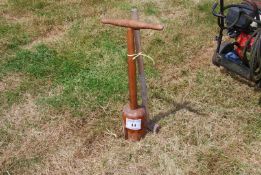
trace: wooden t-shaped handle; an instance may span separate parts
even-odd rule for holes
[[[146,29],[159,30],[163,30],[164,28],[164,26],[159,24],[152,24],[141,22],[134,20],[118,19],[102,19],[102,23],[105,24],[109,24],[117,26],[130,28],[137,29]]]

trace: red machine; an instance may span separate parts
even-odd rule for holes
[[[239,57],[243,60],[244,58],[244,50],[247,46],[247,50],[250,51],[254,43],[254,38],[249,34],[242,32],[236,39],[236,52]],[[250,42],[248,45],[248,41],[250,40]]]
[[[256,83],[258,87],[261,87],[261,22],[260,18],[261,14],[261,2],[257,0],[245,0],[241,3],[234,4],[224,5],[224,0],[219,0],[219,3],[214,3],[212,10],[213,15],[218,18],[218,24],[220,28],[219,36],[216,37],[217,41],[217,48],[212,60],[214,65],[219,66],[223,66],[228,70],[235,73],[244,78],[248,80],[252,81]],[[231,42],[222,42],[224,31],[227,31],[227,35],[231,38]],[[216,10],[219,4],[220,9],[217,14]]]

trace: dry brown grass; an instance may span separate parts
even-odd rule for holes
[[[82,113],[82,117],[75,117],[70,107],[57,108],[40,104],[42,97],[54,97],[63,94],[65,88],[61,85],[54,87],[50,85],[40,94],[35,93],[31,88],[22,91],[22,100],[14,103],[0,111],[0,136],[4,135],[0,141],[0,172],[16,174],[112,174],[120,175],[129,174],[178,174],[182,175],[227,174],[261,174],[261,154],[260,129],[258,117],[261,112],[260,103],[260,93],[253,88],[239,81],[229,74],[225,74],[210,64],[215,45],[211,38],[215,32],[209,30],[214,28],[197,25],[196,16],[204,16],[203,12],[195,11],[197,5],[206,1],[195,1],[191,5],[190,1],[149,1],[133,1],[138,7],[147,12],[141,14],[141,19],[151,22],[162,22],[166,24],[166,30],[162,33],[147,31],[142,32],[145,53],[152,54],[158,64],[154,68],[146,59],[146,69],[157,69],[158,75],[148,76],[148,84],[150,91],[150,103],[152,119],[163,127],[158,135],[149,134],[140,143],[130,143],[124,140],[121,131],[120,112],[124,103],[110,100],[105,104],[98,107],[94,110],[89,107],[78,109]],[[81,47],[67,35],[78,22],[80,27],[79,36],[90,37],[86,26],[97,25],[98,18],[103,16],[118,17],[128,17],[128,1],[119,1],[115,7],[109,4],[110,8],[103,6],[95,1],[81,1],[82,5],[76,16],[80,18],[80,22],[73,18],[71,22],[59,21],[51,25],[46,25],[46,19],[26,12],[20,18],[17,11],[4,10],[4,18],[11,23],[18,23],[22,25],[28,25],[27,32],[35,32],[32,36],[32,41],[23,47],[29,49],[40,43],[46,43],[62,50],[68,41],[74,48]],[[24,74],[7,74],[0,82],[0,95],[19,88],[24,81]],[[73,6],[80,2],[79,1],[60,1],[61,5]],[[98,28],[91,34],[96,34],[105,29]],[[191,22],[191,27],[187,27],[186,21]],[[108,60],[97,64],[107,64]],[[95,98],[90,93],[89,100]],[[124,42],[123,35],[120,41]],[[146,8],[151,5],[152,9]],[[187,44],[188,48],[183,46]]]
[[[10,110],[6,111],[1,118],[0,126],[4,129],[8,127],[8,125],[13,127],[8,129],[10,139],[10,143],[0,149],[1,155],[0,164],[1,169],[8,169],[13,171],[11,172],[16,172],[15,169],[19,168],[19,172],[16,173],[31,172],[33,175],[36,170],[40,173],[55,174],[65,172],[69,173],[65,167],[72,169],[70,161],[75,156],[78,146],[82,146],[82,144],[88,144],[92,142],[93,133],[91,131],[90,125],[92,125],[92,121],[76,120],[70,119],[70,114],[66,113],[62,115],[58,115],[47,109],[40,109],[35,103],[35,99],[28,94],[26,94],[24,103],[17,105],[13,105]],[[21,168],[18,167],[27,163],[36,163],[35,168],[30,170]],[[36,164],[42,160],[44,160],[43,167]]]
[[[43,35],[36,38],[28,45],[27,45],[23,48],[27,49],[31,49],[35,46],[43,43],[46,44],[55,43],[64,38],[64,36],[69,28],[70,28],[70,25],[64,25],[62,26],[56,26],[51,29],[50,29],[43,34]]]
[[[0,92],[2,92],[8,90],[13,90],[15,89],[20,85],[24,78],[24,75],[20,74],[17,74],[13,73],[15,74],[10,74],[5,76],[1,79],[0,80]]]

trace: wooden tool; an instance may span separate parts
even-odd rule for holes
[[[136,59],[132,59],[135,57],[135,47],[134,34],[134,30],[146,29],[159,30],[163,30],[164,26],[157,24],[150,24],[142,22],[136,20],[114,19],[103,19],[102,22],[104,24],[108,24],[116,26],[128,28],[127,33],[128,56],[128,68],[129,90],[129,94],[130,102],[124,107],[123,112],[123,127],[124,131],[125,139],[132,141],[138,141],[146,135],[148,121],[147,123],[145,108],[138,106],[137,97],[137,93],[136,70]]]

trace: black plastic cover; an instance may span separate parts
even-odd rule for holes
[[[242,14],[245,14],[251,16],[253,19],[255,16],[254,10],[245,9],[245,8],[236,7],[232,7],[230,8],[229,8],[226,20],[227,26],[230,26],[228,27],[241,30],[245,30],[249,29],[250,25],[253,22]],[[251,8],[251,6],[245,5],[247,8]]]

